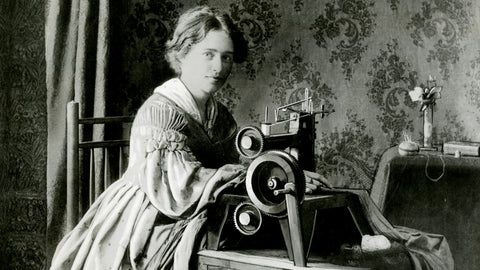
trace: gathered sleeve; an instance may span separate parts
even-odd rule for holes
[[[220,190],[228,186],[234,185],[241,180],[244,172],[244,167],[240,165],[229,164],[216,169],[204,168],[187,146],[187,136],[182,132],[188,123],[183,112],[172,104],[155,99],[149,100],[140,108],[132,127],[130,149],[130,158],[129,167],[123,177],[139,185],[146,194],[151,203],[163,214],[173,219],[186,218],[201,210],[206,204],[213,201]]]

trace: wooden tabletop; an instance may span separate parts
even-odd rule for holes
[[[368,268],[351,267],[331,264],[330,263],[313,261],[307,263],[307,267],[298,267],[293,265],[293,262],[281,254],[276,254],[276,251],[272,250],[268,251],[269,255],[265,255],[265,252],[245,251],[225,251],[203,250],[198,253],[199,259],[199,270],[216,269],[249,270],[270,270],[274,269],[295,270],[335,270],[370,269]]]

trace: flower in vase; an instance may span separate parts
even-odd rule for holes
[[[436,100],[440,98],[441,96],[440,92],[441,93],[442,88],[443,87],[439,86],[434,85],[436,86],[427,87],[423,89],[420,87],[414,87],[414,90],[410,91],[409,90],[409,95],[412,101],[415,102],[419,101],[421,102],[421,106],[420,111],[424,111],[429,105],[434,105]]]
[[[422,101],[424,92],[422,88],[417,86],[413,88],[415,89],[410,91],[409,90],[409,95],[412,101],[414,102],[418,101]]]

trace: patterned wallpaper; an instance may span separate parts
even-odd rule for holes
[[[400,142],[404,131],[417,140],[422,139],[422,119],[419,112],[419,104],[412,103],[407,94],[415,85],[424,85],[430,74],[443,86],[442,98],[438,100],[434,115],[434,134],[436,142],[459,139],[480,141],[480,2],[472,0],[296,0],[290,1],[268,0],[183,0],[122,0],[113,4],[113,53],[116,58],[110,83],[114,99],[111,104],[121,107],[124,113],[133,113],[150,94],[154,87],[173,75],[163,59],[164,44],[179,13],[196,4],[207,4],[226,9],[245,32],[250,48],[250,55],[246,63],[235,67],[230,81],[218,96],[234,114],[241,126],[260,123],[265,106],[274,107],[297,99],[306,87],[311,89],[316,106],[323,104],[336,111],[318,122],[317,130],[317,170],[325,174],[339,187],[370,188],[378,159],[385,149]],[[46,108],[44,48],[44,0],[2,0],[0,6],[0,153],[0,265],[16,269],[42,269],[45,264],[45,216]]]
[[[316,106],[324,105],[336,111],[320,121],[317,127],[317,170],[325,174],[339,187],[370,188],[379,156],[389,147],[402,141],[404,131],[419,142],[423,138],[422,119],[418,104],[411,101],[407,93],[415,86],[424,85],[431,74],[444,89],[434,111],[434,136],[436,144],[448,140],[480,140],[480,112],[480,95],[478,90],[480,86],[480,3],[472,0],[411,0],[407,1],[389,0],[384,1],[366,0],[305,0],[285,1],[265,0],[213,1],[131,0],[123,23],[128,43],[123,44],[125,67],[122,71],[124,84],[121,91],[128,101],[126,111],[133,113],[155,86],[171,76],[163,58],[163,44],[172,30],[174,18],[185,9],[197,4],[206,4],[226,9],[245,32],[251,52],[246,63],[236,66],[229,82],[218,96],[233,112],[241,126],[260,123],[266,105],[270,108],[296,100],[301,96],[305,87],[311,88]]]
[[[46,179],[46,144],[47,138],[45,70],[44,55],[44,0],[1,0],[0,6],[0,154],[0,269],[43,269],[45,265],[46,199],[45,201]]]

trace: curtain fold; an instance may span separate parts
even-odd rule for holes
[[[46,55],[47,114],[48,128],[47,157],[47,263],[48,266],[56,246],[65,233],[66,173],[66,105],[72,99],[81,103],[80,116],[104,116],[106,109],[107,76],[108,72],[110,9],[108,0],[46,0],[46,25],[45,29]],[[103,129],[99,128],[93,131],[93,138],[103,138],[104,134]]]

